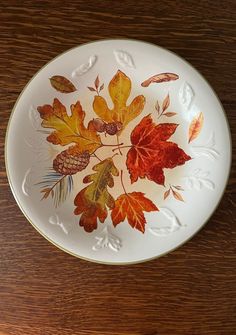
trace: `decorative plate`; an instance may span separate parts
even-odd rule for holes
[[[218,204],[224,191],[229,173],[231,156],[231,144],[228,126],[221,104],[210,86],[194,68],[174,54],[157,46],[134,40],[104,40],[76,47],[57,57],[41,69],[28,84],[20,96],[13,110],[9,124],[6,142],[6,160],[8,176],[12,191],[21,210],[36,229],[51,242],[68,253],[91,261],[113,264],[126,264],[144,261],[163,255],[181,245],[197,232],[208,219]]]

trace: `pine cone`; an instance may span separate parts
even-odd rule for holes
[[[57,155],[53,162],[53,169],[63,175],[72,175],[86,168],[89,163],[90,159],[90,155],[88,151],[84,151],[83,153],[79,153],[75,155],[69,154],[68,149],[61,152],[61,153]]]

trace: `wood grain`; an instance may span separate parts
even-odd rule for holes
[[[30,78],[47,62],[59,53],[82,43],[103,38],[123,37],[136,38],[155,43],[176,52],[195,66],[209,81],[219,96],[227,113],[234,143],[236,143],[236,68],[235,63],[236,1],[230,1],[137,1],[133,0],[113,1],[41,1],[9,1],[0,3],[0,114],[0,148],[1,152],[0,193],[1,200],[0,227],[0,335],[7,335],[52,335],[65,335],[70,334],[93,335],[98,334],[111,335],[214,334],[236,334],[236,232],[235,228],[236,170],[235,162],[236,152],[234,147],[232,169],[226,192],[217,210],[201,232],[179,249],[160,259],[139,265],[114,267],[89,263],[72,257],[57,249],[38,234],[26,220],[18,208],[9,189],[4,166],[4,143],[5,131],[11,110],[17,97]]]

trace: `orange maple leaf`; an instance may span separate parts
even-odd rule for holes
[[[171,123],[155,124],[150,115],[148,115],[142,119],[140,123],[135,127],[131,134],[131,138],[132,148],[128,151],[126,164],[130,174],[131,182],[134,183],[139,178],[146,178],[164,186],[165,178],[163,169],[167,168],[171,169],[179,165],[183,165],[187,161],[191,159],[176,143],[166,141],[174,134],[178,124]]]
[[[131,81],[122,71],[118,70],[116,74],[112,79],[109,84],[108,88],[111,99],[114,105],[113,109],[109,108],[105,99],[98,95],[94,97],[93,107],[96,114],[103,120],[107,122],[122,122],[122,129],[124,129],[127,124],[139,115],[142,111],[144,107],[145,102],[145,98],[142,94],[134,98],[130,105],[127,105],[127,101],[130,95],[131,91]]]
[[[99,135],[97,135],[96,131],[92,129],[86,128],[84,124],[85,113],[82,109],[81,105],[78,100],[75,105],[71,105],[71,116],[68,115],[65,107],[58,99],[54,99],[52,106],[48,105],[40,106],[37,108],[41,118],[43,119],[42,123],[42,127],[55,129],[47,138],[48,141],[52,143],[57,145],[59,144],[63,146],[72,143],[76,143],[77,147],[77,152],[79,148],[81,152],[85,151],[89,151],[91,153],[101,146],[101,140]]]
[[[130,226],[144,233],[145,229],[146,220],[143,213],[144,211],[149,212],[154,211],[158,211],[158,209],[152,201],[145,197],[144,193],[138,192],[131,192],[133,193],[128,193],[120,195],[115,202],[115,206],[112,210],[111,216],[114,226],[116,226],[127,218],[128,222]]]
[[[91,232],[97,228],[97,220],[98,218],[102,224],[104,222],[107,216],[107,206],[109,209],[113,208],[115,203],[113,198],[108,191],[107,187],[113,188],[114,184],[113,176],[118,176],[119,172],[115,166],[111,158],[108,158],[94,166],[93,169],[95,173],[85,177],[83,181],[85,183],[92,183],[86,187],[79,192],[76,197],[74,201],[76,208],[73,212],[77,215],[81,215],[79,224],[84,227],[84,231]]]

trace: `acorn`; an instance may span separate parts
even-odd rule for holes
[[[120,122],[112,122],[105,125],[105,127],[106,133],[110,135],[113,135],[118,134],[116,133],[122,129],[122,123]]]
[[[89,124],[91,125],[89,126],[93,125],[92,126],[96,131],[101,133],[105,131],[106,124],[103,120],[99,118],[94,118],[96,119],[91,120]]]

